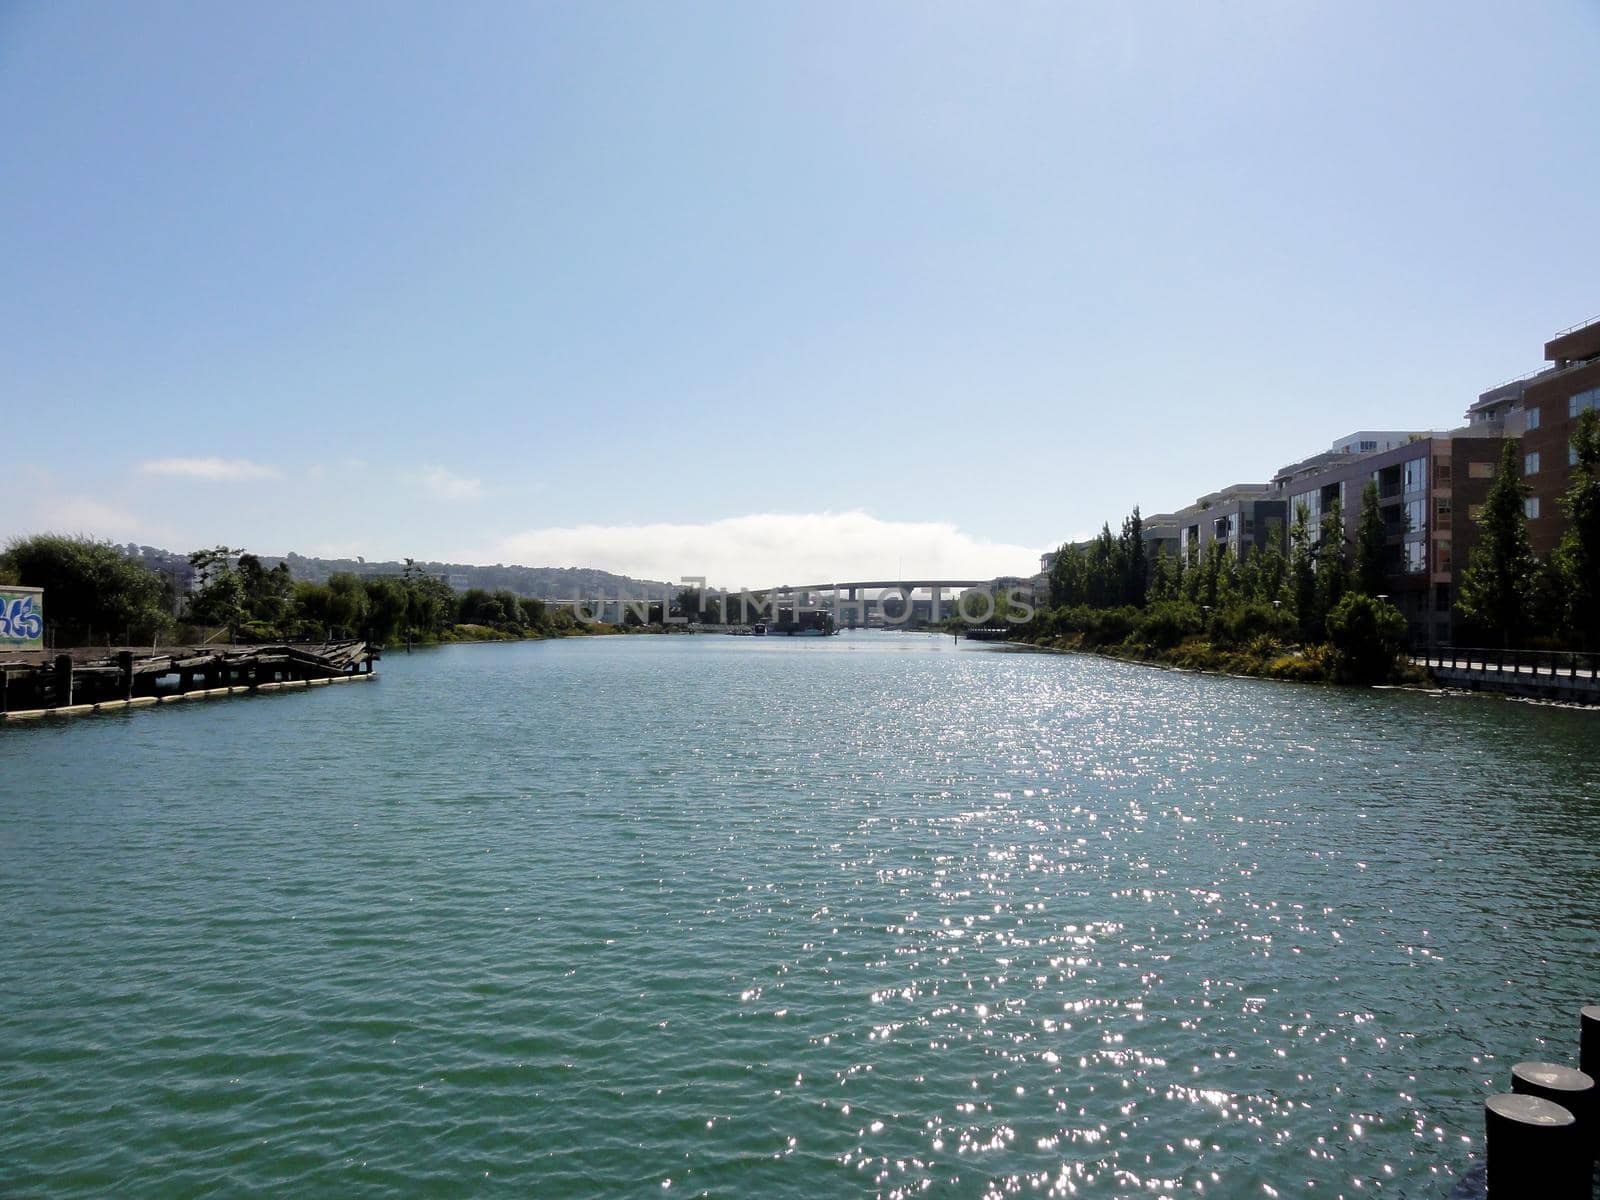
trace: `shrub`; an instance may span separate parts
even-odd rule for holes
[[[1201,613],[1194,605],[1179,601],[1165,601],[1147,609],[1138,623],[1137,634],[1142,642],[1161,649],[1169,649],[1179,644],[1187,637],[1199,632],[1202,627]]]
[[[1276,637],[1284,624],[1279,612],[1269,604],[1257,602],[1228,607],[1213,614],[1210,623],[1211,636],[1217,641],[1230,646],[1241,646],[1263,636]]]
[[[1358,593],[1345,595],[1327,616],[1327,627],[1336,677],[1345,682],[1369,684],[1386,680],[1394,675],[1398,656],[1408,633],[1405,617],[1392,605]]]

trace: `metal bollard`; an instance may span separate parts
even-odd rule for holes
[[[1591,1200],[1590,1171],[1579,1146],[1576,1118],[1562,1106],[1536,1096],[1504,1093],[1489,1097],[1485,1104],[1485,1141],[1488,1200]]]

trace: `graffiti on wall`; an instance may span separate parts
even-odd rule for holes
[[[33,591],[21,592],[0,587],[0,646],[8,648],[41,649],[44,626],[41,594]]]

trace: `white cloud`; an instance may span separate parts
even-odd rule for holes
[[[414,478],[428,492],[438,498],[452,501],[480,499],[483,492],[481,479],[457,475],[442,467],[427,465]]]
[[[217,457],[175,457],[143,461],[139,466],[141,473],[170,477],[195,479],[214,482],[280,478],[282,473],[275,468],[243,459],[225,459]]]
[[[1030,575],[1038,570],[1038,549],[978,539],[949,523],[884,521],[861,512],[797,514],[754,514],[698,524],[598,525],[534,529],[505,538],[495,551],[506,561],[541,566],[593,567],[641,578],[673,581],[682,576],[705,576],[715,587],[757,587],[870,579],[951,578],[985,579],[1001,575]]]

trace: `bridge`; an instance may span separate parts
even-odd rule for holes
[[[852,580],[731,590],[701,588],[703,603],[707,609],[718,608],[725,600],[730,621],[767,619],[779,609],[789,612],[831,609],[841,625],[852,628],[867,624],[874,610],[883,617],[886,603],[897,611],[891,621],[896,624],[911,615],[936,622],[952,610],[945,608],[946,600],[973,589],[989,589],[995,579],[907,578]],[[647,611],[652,603],[658,606],[669,604],[685,581],[654,594],[552,602],[580,604],[610,619],[621,620],[625,608]]]
[[[905,607],[902,611],[909,615],[921,615],[936,623],[945,614],[944,605],[947,592],[962,593],[975,588],[988,589],[994,579],[907,578],[891,580],[858,580],[781,586],[728,593],[730,607],[735,598],[743,596],[777,598],[782,607],[810,608],[831,607],[842,624],[852,629],[868,623],[870,611],[875,607],[881,615],[886,600]]]

